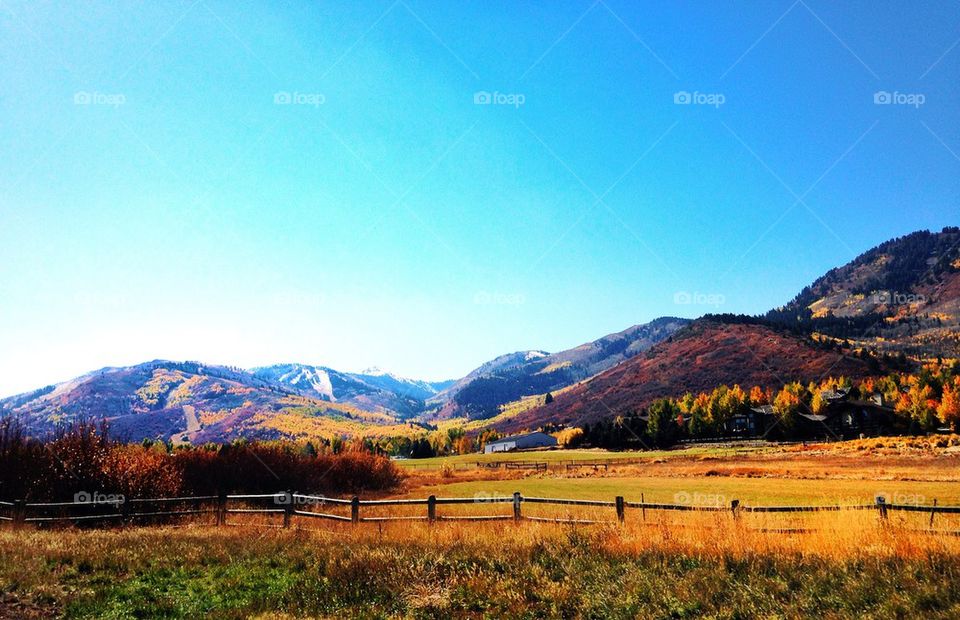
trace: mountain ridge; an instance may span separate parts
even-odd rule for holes
[[[668,397],[677,398],[688,392],[708,391],[722,384],[738,384],[747,389],[755,385],[773,388],[794,381],[806,382],[832,374],[860,378],[877,374],[880,370],[872,359],[862,360],[846,352],[840,352],[830,343],[816,345],[805,337],[748,317],[742,317],[732,322],[727,318],[708,317],[696,320],[668,340],[556,396],[553,401],[527,410],[498,424],[497,429],[508,432],[550,424],[559,425],[590,423],[603,418],[639,413],[657,399]]]
[[[495,416],[503,405],[526,396],[562,389],[588,378],[640,353],[670,336],[690,321],[675,317],[661,317],[644,324],[639,324],[563,351],[552,353],[538,350],[517,352],[496,358],[479,367],[457,382],[437,400],[443,404],[434,416],[438,418],[465,417],[469,419],[483,419]]]

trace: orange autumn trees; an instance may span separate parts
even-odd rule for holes
[[[754,386],[750,392],[749,398],[751,406],[760,406],[769,404],[769,398],[767,393],[759,386]]]
[[[796,424],[796,415],[800,413],[802,402],[802,396],[805,390],[800,383],[795,382],[786,385],[778,392],[774,399],[773,405],[774,413],[782,429],[789,430],[793,428]]]
[[[945,424],[949,425],[953,431],[957,431],[960,420],[960,377],[955,377],[953,381],[944,384],[940,403],[937,409],[937,414],[940,420]]]
[[[934,424],[938,403],[933,397],[933,389],[930,385],[922,386],[915,380],[906,392],[902,392],[895,406],[895,412],[916,422],[923,428],[931,428]]]

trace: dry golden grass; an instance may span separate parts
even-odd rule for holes
[[[949,617],[960,611],[960,596],[950,584],[960,577],[960,538],[915,530],[926,523],[893,515],[882,524],[876,513],[819,513],[803,518],[817,532],[790,534],[757,531],[795,525],[790,517],[720,513],[642,513],[629,510],[626,523],[583,526],[536,523],[405,522],[348,524],[294,517],[291,529],[279,529],[279,516],[229,515],[229,526],[217,527],[199,520],[189,525],[102,530],[20,531],[0,530],[0,617],[30,618],[64,614],[70,617],[312,617],[697,617],[799,617],[810,612],[832,617],[866,615]],[[559,507],[551,512],[557,516],[597,516],[594,510]],[[551,514],[547,507],[524,505],[524,514]],[[504,509],[485,506],[485,513]]]
[[[907,437],[880,437],[832,443],[814,443],[788,447],[785,451],[812,454],[850,454],[878,456],[939,456],[960,455],[960,434]]]
[[[605,552],[634,553],[654,551],[708,557],[767,555],[813,557],[840,560],[871,558],[922,558],[931,554],[960,555],[960,515],[937,514],[931,526],[929,513],[890,512],[884,521],[875,510],[830,511],[807,513],[767,513],[733,512],[667,511],[627,507],[625,522],[617,523],[614,507],[576,506],[523,503],[522,514],[527,517],[591,521],[596,523],[554,523],[534,521],[446,521],[442,518],[478,515],[512,515],[511,504],[438,505],[439,521],[433,524],[417,519],[425,516],[426,506],[362,506],[362,517],[406,517],[412,520],[361,523],[356,525],[296,515],[292,518],[290,530],[303,532],[320,540],[400,544],[475,545],[481,548],[525,548],[543,541],[567,537],[572,532],[600,534]],[[282,517],[278,515],[229,514],[227,529],[281,530]],[[306,509],[349,517],[349,506],[329,506]],[[203,527],[203,519],[188,527]]]

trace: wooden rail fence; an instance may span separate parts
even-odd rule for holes
[[[684,511],[729,513],[734,520],[747,513],[808,513],[850,511],[875,511],[882,522],[888,520],[890,512],[929,513],[929,530],[917,530],[957,536],[960,531],[933,529],[935,515],[960,514],[960,506],[926,505],[887,503],[882,496],[868,504],[805,506],[745,506],[735,499],[728,505],[701,505],[627,501],[620,495],[611,500],[571,499],[525,496],[518,492],[508,496],[446,497],[431,496],[424,499],[381,499],[369,500],[337,498],[286,491],[266,494],[226,494],[184,497],[95,499],[90,501],[52,502],[0,501],[0,520],[21,527],[27,524],[43,525],[64,522],[76,523],[106,521],[129,523],[141,520],[212,514],[217,526],[228,525],[228,515],[257,514],[282,515],[282,527],[289,528],[294,516],[356,524],[404,521],[423,521],[431,523],[442,521],[523,521],[577,524],[616,524],[625,522],[627,509],[640,510],[645,521],[647,511]],[[566,517],[550,517],[524,514],[522,504],[574,506],[610,509],[609,518],[589,519]],[[512,506],[510,514],[460,515],[439,515],[437,506],[503,504]],[[425,506],[426,513],[418,515],[362,515],[360,509],[378,507],[398,508],[405,506]],[[328,512],[333,507],[349,507],[350,516]],[[774,529],[757,531],[796,532],[814,531],[802,529]],[[101,507],[110,507],[109,512],[95,512]]]

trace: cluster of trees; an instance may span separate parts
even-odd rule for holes
[[[407,458],[429,458],[439,456],[460,455],[478,452],[489,442],[501,438],[496,430],[488,429],[475,436],[468,436],[464,428],[449,428],[445,430],[436,430],[413,437],[405,436],[382,438],[366,438],[360,441],[362,450],[389,456]]]
[[[336,454],[309,443],[237,441],[231,444],[173,448],[164,442],[146,441],[140,444],[129,444],[113,441],[105,426],[81,423],[62,429],[44,441],[28,437],[15,417],[0,419],[0,498],[7,500],[24,498],[32,501],[69,500],[77,494],[119,494],[129,497],[189,496],[222,493],[270,493],[288,489],[304,492],[343,494],[369,490],[388,490],[399,484],[401,477],[399,470],[388,458],[362,449],[345,449]]]
[[[918,374],[893,374],[877,379],[867,379],[859,386],[862,393],[880,393],[886,403],[891,403],[901,419],[922,430],[930,430],[941,424],[948,426],[955,432],[960,424],[960,367],[955,363],[949,366],[939,365],[926,366]]]

